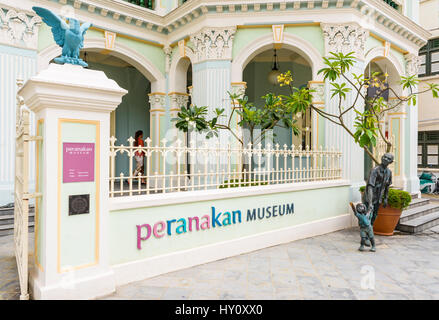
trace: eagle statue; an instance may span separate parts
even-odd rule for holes
[[[68,64],[79,65],[84,67],[88,67],[88,64],[79,58],[80,49],[82,49],[84,45],[84,36],[86,32],[92,25],[91,23],[83,23],[81,26],[78,20],[71,18],[67,18],[67,22],[60,17],[49,10],[44,8],[34,6],[32,8],[42,19],[51,28],[56,44],[62,47],[62,56],[54,59],[55,62],[59,64]]]

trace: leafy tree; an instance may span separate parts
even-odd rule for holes
[[[380,77],[388,78],[388,74],[376,72],[367,77],[363,74],[357,75],[350,72],[351,67],[355,64],[356,60],[352,52],[347,54],[330,52],[330,58],[324,58],[325,67],[321,69],[318,73],[323,75],[324,80],[328,80],[331,90],[331,99],[338,99],[338,112],[330,113],[322,110],[313,105],[311,95],[315,90],[305,88],[295,91],[291,84],[293,80],[290,72],[279,75],[278,80],[281,86],[290,86],[293,92],[289,97],[283,97],[286,104],[291,104],[294,111],[301,112],[309,107],[322,117],[334,124],[342,127],[369,156],[377,165],[381,162],[375,158],[369,148],[371,146],[375,147],[379,136],[386,144],[388,153],[392,148],[392,144],[379,125],[379,121],[386,113],[395,109],[407,102],[409,106],[416,105],[417,97],[421,94],[431,91],[435,99],[439,97],[439,84],[428,84],[428,89],[421,91],[414,91],[419,82],[416,75],[401,77],[400,82],[403,89],[408,89],[408,97],[401,97],[393,88],[388,86]],[[354,112],[354,128],[349,128],[345,121],[350,112]],[[376,89],[375,97],[368,97],[363,91],[373,85]],[[395,104],[389,104],[382,96],[391,93],[395,98]],[[347,95],[353,92],[353,102],[348,102]],[[363,111],[359,110],[358,105],[367,104]]]
[[[300,131],[296,125],[297,120],[293,120],[293,116],[295,112],[294,106],[290,104],[285,104],[282,97],[269,93],[262,97],[265,103],[263,107],[258,107],[249,101],[247,96],[241,97],[237,94],[228,93],[233,106],[230,114],[225,124],[219,122],[220,117],[228,117],[224,114],[226,109],[216,109],[214,115],[210,120],[208,117],[208,108],[195,106],[183,107],[174,120],[178,129],[185,132],[193,129],[197,132],[206,134],[206,138],[218,137],[219,130],[228,130],[242,146],[244,142],[234,127],[232,127],[232,120],[235,114],[239,115],[239,120],[238,125],[242,128],[248,129],[250,133],[250,141],[252,145],[262,142],[265,138],[267,133],[276,127],[291,128],[295,135],[299,135]],[[257,135],[257,130],[261,131]]]
[[[379,136],[386,144],[388,153],[392,148],[392,144],[379,125],[380,120],[386,113],[395,109],[407,102],[409,106],[416,105],[417,97],[421,94],[431,91],[434,98],[439,98],[439,84],[428,84],[428,88],[422,91],[414,91],[419,83],[417,75],[402,76],[400,80],[401,87],[408,92],[408,96],[404,97],[399,95],[394,88],[388,86],[385,80],[381,80],[380,76],[388,77],[388,75],[377,72],[367,77],[363,74],[356,75],[350,71],[356,60],[353,52],[347,54],[330,52],[330,57],[324,59],[325,66],[319,72],[331,87],[331,99],[336,99],[338,103],[337,112],[329,113],[314,106],[312,102],[314,90],[306,87],[300,89],[293,86],[294,79],[290,70],[278,77],[279,86],[288,86],[290,90],[290,95],[276,95],[272,93],[268,93],[262,98],[266,101],[263,107],[258,107],[248,101],[248,97],[239,97],[238,95],[229,93],[232,104],[238,106],[232,108],[227,124],[219,124],[219,117],[225,117],[223,109],[215,109],[215,115],[212,119],[208,119],[206,107],[191,106],[187,108],[183,107],[175,120],[178,129],[186,132],[193,127],[197,132],[206,133],[206,138],[218,137],[218,130],[228,130],[243,146],[244,142],[230,125],[235,111],[240,117],[239,126],[250,130],[250,138],[252,145],[263,141],[268,131],[277,127],[291,128],[296,136],[301,134],[294,119],[298,114],[303,114],[310,109],[337,126],[341,126],[370,157],[377,165],[381,162],[369,151],[370,146],[375,147]],[[352,111],[354,115],[354,128],[349,128],[345,119]],[[364,91],[372,85],[377,89],[374,97],[368,97]],[[382,97],[390,93],[395,97],[396,103],[390,104]],[[353,93],[354,100],[347,99],[348,95]],[[260,135],[255,136],[256,129],[261,129]],[[367,105],[363,110],[358,109],[359,105]]]

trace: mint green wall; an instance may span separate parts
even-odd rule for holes
[[[366,53],[373,49],[377,47],[383,47],[383,43],[377,39],[373,37],[369,36],[367,40],[366,39],[365,50]]]
[[[130,48],[138,53],[142,55],[154,65],[165,76],[165,54],[162,48],[157,46],[147,44],[143,42],[136,41],[132,39],[129,39],[124,37],[118,36],[116,40],[117,43],[120,43]]]
[[[367,39],[365,47],[366,54],[373,49],[378,47],[379,48],[383,48],[383,42],[371,36]],[[401,66],[405,66],[405,61],[404,54],[397,50],[392,47],[389,52],[395,57],[396,57],[399,62]]]
[[[272,68],[272,62],[251,62],[246,67],[243,74],[243,81],[247,82],[247,86],[246,93],[249,98],[249,101],[260,107],[264,106],[264,101],[261,97],[270,92],[280,96],[280,94],[287,95],[291,93],[288,87],[281,87],[278,85],[275,86],[268,82],[268,75]],[[285,72],[291,69],[294,81],[293,86],[298,87],[307,86],[309,81],[312,80],[312,71],[310,67],[300,64],[289,62],[279,62],[280,72]],[[275,128],[274,133],[276,134],[275,143],[279,143],[282,147],[285,143],[291,148],[292,140],[292,134],[291,130],[282,128]]]
[[[258,28],[242,29],[238,29],[235,34],[233,42],[233,46],[232,57],[234,58],[248,45],[252,42],[261,37],[268,34],[272,33],[272,27],[268,27],[266,28]]]
[[[305,40],[314,46],[319,52],[323,57],[325,54],[325,48],[323,32],[320,26],[316,25],[317,26],[297,26],[285,27],[284,32],[292,34],[296,36]]]
[[[116,145],[128,145],[127,139],[135,136],[136,130],[143,130],[145,140],[150,134],[150,108],[148,95],[151,91],[151,87],[150,83],[138,70],[133,67],[119,67],[94,63],[89,63],[89,68],[96,70],[104,71],[108,78],[115,80],[120,86],[129,92],[122,98],[122,102],[116,110],[116,136],[117,140]],[[128,174],[129,166],[128,158],[124,156],[118,156],[116,159],[116,175],[118,176],[122,172],[126,175]]]
[[[95,182],[85,182],[63,183],[61,179],[61,188],[60,192],[61,196],[60,215],[60,259],[61,269],[80,266],[95,263],[96,233],[96,181],[98,166],[95,161]],[[96,125],[70,122],[65,122],[61,124],[61,136],[59,137],[62,143],[68,142],[75,143],[95,143],[95,158],[96,160]],[[69,216],[68,200],[70,195],[81,195],[83,194],[90,194],[90,213],[88,214]],[[61,172],[63,172],[63,163],[61,160]]]
[[[318,25],[314,26],[297,26],[285,27],[284,33],[292,34],[307,41],[313,45],[319,52],[322,56],[325,54],[324,39],[322,29]],[[262,28],[250,28],[238,29],[236,33],[234,38],[233,45],[232,57],[235,58],[244,48],[257,39],[268,34],[272,34],[272,27],[264,27]]]
[[[183,204],[115,211],[109,213],[110,264],[114,265],[167,254],[245,237],[338,216],[348,214],[349,186],[337,187],[275,194],[209,201],[195,202]],[[197,216],[211,215],[212,206],[219,212],[240,210],[242,214],[242,223],[238,224],[184,233],[177,235],[174,230],[172,236],[166,235],[162,238],[158,239],[153,236],[147,240],[142,242],[142,250],[137,250],[137,225],[150,224],[152,228],[156,222]],[[259,208],[276,205],[290,204],[294,203],[294,214],[247,222],[247,209]]]

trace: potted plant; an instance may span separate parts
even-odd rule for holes
[[[411,196],[408,192],[400,190],[394,189],[389,189],[388,201],[388,205],[385,209],[381,204],[379,208],[377,217],[374,224],[374,233],[378,235],[388,236],[392,236],[395,228],[398,223],[403,210],[407,208],[410,204],[412,200]],[[364,186],[359,189],[363,198],[366,186]]]

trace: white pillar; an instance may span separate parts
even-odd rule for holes
[[[404,155],[405,159],[405,170],[407,182],[407,191],[411,193],[418,193],[420,196],[420,182],[417,173],[417,156],[418,134],[418,116],[419,98],[417,104],[418,105],[407,108],[406,129],[409,133],[404,137],[406,154]],[[420,59],[417,54],[408,54],[405,56],[406,64],[406,73],[408,76],[417,75],[419,71],[420,63]],[[413,92],[418,92],[418,87],[413,88]]]
[[[312,148],[320,148],[320,146],[325,147],[324,135],[320,132],[325,129],[325,119],[319,115],[314,111],[311,116],[312,120],[312,127],[311,125],[312,133]],[[311,90],[316,90],[313,94],[313,105],[320,110],[325,111],[325,83],[322,81],[309,81],[308,86]]]
[[[327,121],[325,126],[326,142],[326,147],[337,147],[342,153],[342,164],[343,178],[351,181],[351,201],[358,201],[361,199],[359,191],[360,186],[364,185],[364,150],[357,145],[352,137],[343,128]],[[325,43],[326,57],[330,56],[330,52],[346,54],[353,51],[358,62],[351,68],[351,73],[359,74],[363,74],[365,69],[364,62],[365,43],[368,37],[368,31],[364,29],[355,22],[341,24],[322,24],[323,33],[325,38]],[[335,114],[339,114],[338,105],[338,99],[331,99],[331,92],[332,86],[326,82],[326,103],[325,107],[328,113]],[[351,111],[343,117],[346,126],[352,131],[354,130],[354,124],[355,112]],[[350,106],[354,101],[356,91],[348,92],[345,102],[345,106]],[[357,109],[361,111],[364,110],[364,101],[357,101]],[[339,82],[347,82],[342,79]]]
[[[185,93],[177,92],[172,92],[168,94],[170,101],[170,120],[171,122],[165,138],[170,141],[170,143],[178,148],[183,147],[187,145],[186,133],[183,132],[177,129],[175,125],[175,121],[171,120],[178,117],[178,113],[180,112],[182,107],[187,107],[189,100],[189,94]],[[185,169],[186,160],[183,156],[180,159],[180,168],[178,168],[178,162],[175,158],[175,165],[171,166],[167,171],[173,171],[173,173],[184,173]]]
[[[164,117],[166,113],[165,106],[166,98],[166,94],[161,92],[156,92],[149,94],[150,110],[150,137],[153,147],[158,146],[162,146],[161,140],[165,137],[162,135],[162,131],[164,124]],[[155,152],[152,157],[152,163],[149,174],[162,173],[163,168],[162,157],[160,157],[159,153]]]
[[[37,209],[40,215],[39,224],[35,231],[38,242],[35,252],[36,262],[31,273],[30,285],[34,299],[88,299],[115,292],[115,280],[109,262],[108,206],[109,188],[109,150],[110,114],[120,104],[122,97],[127,91],[119,87],[116,82],[107,78],[104,72],[85,69],[79,66],[50,64],[49,68],[29,80],[19,92],[42,125],[43,142],[40,144],[42,157],[39,182],[42,187],[43,196]],[[77,143],[82,147],[86,143],[89,147],[89,159],[84,156],[73,162],[68,162],[69,153],[66,143]],[[86,203],[89,196],[88,213],[73,215],[69,205],[70,196],[83,196],[81,203]],[[79,177],[76,170],[87,171],[88,179]],[[87,164],[85,169],[73,168],[79,164]],[[72,182],[72,174],[80,181]],[[69,167],[72,171],[62,172]]]
[[[209,117],[212,117],[216,108],[226,108],[225,115],[230,115],[230,99],[227,92],[231,90],[231,66],[233,42],[236,27],[206,27],[190,37],[194,46],[195,58],[193,66],[193,81],[192,104],[199,106],[209,106]],[[222,130],[220,136],[220,144],[228,142],[230,134]],[[227,120],[220,119],[224,122]],[[223,118],[228,120],[228,117]]]

